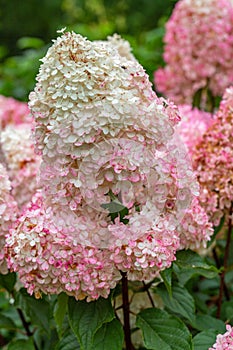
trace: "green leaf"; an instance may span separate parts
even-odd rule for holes
[[[208,330],[210,331],[204,331],[196,335],[193,339],[194,350],[206,350],[210,348],[215,343],[218,332]]]
[[[48,334],[50,333],[50,306],[48,302],[44,299],[36,299],[32,296],[29,295],[23,287],[20,291],[20,304],[22,305],[22,309],[26,311],[27,315],[30,317],[31,321],[33,324],[38,326],[42,329]]]
[[[16,273],[12,272],[14,273],[9,273],[5,275],[0,274],[0,286],[1,286],[9,292],[12,292],[14,288],[14,286],[16,282]]]
[[[177,252],[176,256],[176,260],[173,264],[173,271],[175,272],[180,283],[183,285],[191,278],[196,275],[201,275],[210,279],[215,277],[219,275],[219,271],[215,266],[207,264],[202,257],[201,257],[196,253],[190,250],[184,250],[186,251],[181,251]]]
[[[67,311],[68,299],[68,295],[64,293],[62,293],[58,295],[57,301],[55,305],[54,312],[54,317],[59,335],[60,337],[62,334],[62,327],[65,316]]]
[[[215,318],[209,315],[197,315],[196,318],[195,323],[191,325],[198,330],[202,331],[207,330],[215,330],[219,332],[220,333],[224,333],[225,331],[225,324],[222,320],[218,319]]]
[[[17,42],[17,46],[21,49],[35,48],[36,49],[41,48],[44,44],[43,40],[39,39],[40,38],[30,37],[21,37]]]
[[[224,319],[228,320],[229,322],[227,323],[232,323],[233,317],[233,300],[229,300],[231,301],[226,301],[222,303],[221,312],[221,318]]]
[[[57,344],[55,348],[55,350],[80,350],[80,346],[75,335],[74,334],[71,330],[67,330],[64,335],[63,335],[61,339]]]
[[[168,292],[171,297],[172,295],[172,268],[167,268],[169,269],[166,269],[160,272],[160,274],[166,287]]]
[[[136,324],[142,331],[146,348],[152,350],[192,350],[192,344],[191,335],[188,329],[182,321],[175,317],[170,315],[166,312],[162,310],[154,308],[146,309],[141,312],[137,315]]]
[[[171,312],[182,316],[186,319],[191,323],[195,322],[195,305],[194,300],[190,293],[188,292],[186,288],[178,284],[175,284],[172,289],[172,296],[170,296],[167,290],[164,285],[159,285],[156,290],[157,292],[161,297],[166,308],[167,309]]]
[[[212,236],[211,237],[210,241],[208,241],[207,246],[207,247],[211,247],[210,246],[213,242],[215,239],[217,235],[220,231],[222,228],[224,224],[225,218],[225,216],[223,216],[220,221],[219,225],[215,227],[214,228],[214,232]]]
[[[92,348],[94,335],[98,330],[104,323],[112,321],[114,317],[114,312],[111,303],[110,299],[99,298],[97,301],[87,302],[83,300],[81,301],[76,301],[74,298],[70,297],[68,303],[68,312],[70,324],[73,331],[77,337],[82,350],[91,350]]]
[[[11,318],[7,317],[4,315],[0,314],[0,329],[15,329],[17,328],[15,324],[12,320]]]
[[[23,340],[25,339],[20,339],[11,341],[8,345],[7,350],[35,350],[35,348],[33,344],[33,340],[30,338],[31,339]]]
[[[204,88],[201,88],[197,90],[194,95],[193,100],[192,106],[195,107],[199,108],[200,110],[202,97],[203,89]]]
[[[103,207],[103,208],[108,210],[110,214],[111,213],[118,213],[125,209],[125,206],[120,202],[116,200],[114,201],[110,201],[112,202],[102,204],[101,207]]]
[[[92,350],[96,350],[122,350],[124,340],[124,336],[123,329],[121,323],[117,319],[113,319],[111,322],[103,324],[101,328],[97,331],[94,337]]]

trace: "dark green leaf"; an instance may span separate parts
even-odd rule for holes
[[[50,306],[48,302],[44,299],[36,299],[32,296],[29,295],[25,290],[26,289],[21,289],[20,292],[20,303],[27,314],[30,318],[32,323],[38,326],[42,329],[47,333],[49,334],[50,332]]]
[[[170,315],[166,312],[162,310],[154,308],[146,309],[141,312],[137,315],[136,325],[142,330],[145,344],[146,348],[152,350],[192,350],[192,346],[191,335],[188,329],[182,321],[175,317]]]
[[[63,335],[61,339],[56,346],[55,350],[80,350],[80,346],[75,335],[74,334],[71,330],[67,330],[64,335]]]
[[[11,318],[7,317],[4,315],[0,314],[0,329],[15,329],[17,328],[15,324],[12,320]]]
[[[33,340],[31,339],[23,340],[25,339],[21,339],[17,340],[14,340],[8,344],[8,346],[7,350],[35,350],[35,348],[33,344]]]
[[[225,216],[223,216],[220,221],[219,225],[218,226],[214,228],[214,233],[211,237],[210,241],[208,241],[207,246],[208,247],[212,244],[215,239],[216,235],[219,233],[223,226],[225,220]]]
[[[96,350],[122,350],[124,340],[124,336],[123,329],[121,324],[117,319],[113,319],[111,322],[103,324],[101,328],[97,331],[94,337],[92,350]]]
[[[62,333],[62,327],[65,315],[67,311],[68,299],[68,298],[67,294],[63,293],[61,293],[60,295],[59,293],[57,300],[54,310],[54,317],[57,327],[59,335],[63,334]]]
[[[166,269],[160,272],[160,274],[166,287],[168,292],[171,297],[172,293],[172,268],[167,268],[169,269]]]
[[[199,108],[200,110],[202,97],[203,89],[204,88],[201,88],[197,90],[194,95],[193,100],[192,106],[195,107]]]
[[[212,331],[204,331],[198,334],[193,338],[194,350],[206,350],[208,349],[215,343],[218,332]]]
[[[213,278],[218,275],[219,271],[215,266],[207,264],[202,257],[201,257],[196,253],[190,250],[184,250],[186,251],[181,251],[177,252],[176,259],[176,260],[173,264],[173,269],[176,274],[178,278],[180,283],[184,285],[189,279],[196,275],[200,275],[204,276],[208,278]]]
[[[167,290],[164,285],[159,285],[156,290],[157,292],[161,297],[166,308],[167,309],[171,312],[182,316],[186,319],[191,323],[195,322],[195,305],[193,297],[189,293],[186,288],[178,284],[175,284],[172,289],[172,296],[170,296]]]
[[[92,350],[93,339],[95,334],[98,330],[104,323],[112,321],[114,317],[114,312],[111,303],[110,299],[106,299],[100,298],[96,301],[89,302],[83,301],[77,301],[73,298],[70,297],[68,303],[68,312],[70,324],[73,331],[77,337],[82,350]]]
[[[16,273],[9,273],[5,275],[0,274],[0,286],[1,286],[7,290],[8,292],[12,292],[14,288],[14,286],[16,282]]]
[[[216,330],[220,333],[224,333],[225,331],[225,324],[222,320],[218,319],[215,318],[209,315],[197,315],[196,318],[195,322],[192,326],[197,329],[201,331],[208,330]]]
[[[231,301],[226,301],[222,303],[221,311],[221,315],[222,319],[230,320],[229,321],[229,323],[232,323],[233,317],[233,300],[229,300]]]

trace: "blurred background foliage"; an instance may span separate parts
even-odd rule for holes
[[[40,64],[39,60],[45,53],[47,49],[51,44],[51,40],[57,37],[56,31],[64,27],[86,36],[91,40],[104,39],[109,35],[117,33],[130,42],[134,54],[147,71],[152,81],[154,70],[163,64],[162,56],[163,46],[164,25],[172,10],[177,0],[60,0],[32,0],[28,1],[10,0],[0,0],[0,94],[13,97],[20,100],[27,101],[28,93],[33,89],[37,72]]]

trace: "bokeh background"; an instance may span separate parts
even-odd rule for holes
[[[57,37],[57,30],[65,27],[87,37],[91,40],[104,39],[109,35],[117,33],[130,42],[134,54],[147,71],[152,81],[154,71],[163,64],[162,54],[163,50],[163,44],[164,26],[174,7],[176,0],[76,0],[29,0],[25,1],[15,0],[0,0],[0,94],[13,97],[23,101],[27,101],[28,93],[33,89],[37,72],[40,64],[39,60],[45,53],[52,40]]]

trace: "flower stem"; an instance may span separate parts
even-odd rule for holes
[[[125,272],[121,272],[122,278],[122,295],[123,305],[124,325],[124,330],[125,340],[126,350],[134,350],[134,348],[131,341],[130,320],[129,300],[128,291],[128,286],[127,273]]]
[[[222,301],[224,292],[225,278],[225,272],[226,274],[228,260],[230,248],[231,239],[232,225],[232,218],[233,208],[233,204],[232,202],[231,207],[229,213],[228,229],[227,233],[227,237],[225,250],[223,266],[223,270],[220,275],[220,287],[218,301],[217,312],[216,317],[220,319]]]
[[[30,331],[29,325],[25,318],[23,313],[21,309],[17,308],[17,311],[18,313],[24,328],[28,337],[32,337],[33,336],[33,332]],[[33,342],[34,344],[35,350],[39,350],[36,343],[35,342],[33,338]]]
[[[151,286],[147,286],[145,282],[144,281],[142,282],[146,292],[153,308],[155,308],[155,305],[152,297],[150,293],[149,288]]]

